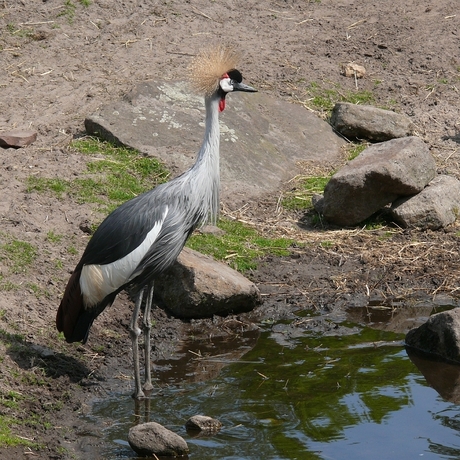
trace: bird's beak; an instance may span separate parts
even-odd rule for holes
[[[250,86],[243,83],[239,83],[235,81],[232,81],[233,91],[255,92],[259,91],[258,90]]]

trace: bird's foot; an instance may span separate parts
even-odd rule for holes
[[[143,390],[147,392],[150,392],[154,388],[151,382],[152,381],[146,381],[143,386]]]
[[[136,389],[132,396],[134,400],[142,400],[147,399],[147,398],[143,390],[141,389]]]

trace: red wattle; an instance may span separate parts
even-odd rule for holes
[[[219,112],[222,112],[225,108],[225,98],[221,98],[223,99],[220,99],[219,104]]]

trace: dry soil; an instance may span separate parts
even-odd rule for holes
[[[0,449],[0,458],[85,458],[76,445],[82,429],[79,415],[87,410],[86,402],[108,391],[128,391],[132,384],[129,339],[126,331],[132,305],[124,294],[96,321],[87,345],[66,345],[54,328],[55,313],[68,278],[89,238],[79,224],[101,219],[90,205],[77,205],[70,197],[26,192],[26,181],[29,176],[73,178],[84,170],[86,160],[68,145],[73,138],[84,135],[84,119],[105,103],[120,98],[142,79],[182,79],[191,57],[205,45],[218,41],[235,45],[243,54],[241,66],[246,82],[269,94],[319,112],[317,96],[371,93],[374,104],[408,115],[417,127],[417,134],[429,144],[440,172],[460,177],[460,95],[460,14],[457,0],[407,0],[403,2],[363,0],[208,1],[148,0],[0,0],[0,132],[17,128],[37,130],[38,139],[31,147],[0,150],[0,245],[21,241],[37,247],[36,259],[24,270],[13,270],[7,257],[0,258],[0,397],[0,414],[13,417],[12,432],[42,446],[29,448],[22,446]],[[390,226],[374,230],[313,228],[307,216],[278,209],[279,194],[235,211],[231,202],[223,204],[237,217],[250,221],[264,232],[290,236],[309,243],[304,249],[294,249],[291,257],[262,260],[258,270],[248,274],[260,287],[265,304],[252,315],[186,324],[156,310],[155,356],[167,356],[193,328],[212,334],[234,334],[264,318],[290,317],[293,310],[306,309],[338,313],[358,300],[364,304],[373,296],[390,306],[417,296],[456,295],[459,285],[457,224],[439,232],[404,231]],[[342,65],[353,61],[368,71],[363,79],[346,78],[341,72]],[[293,183],[287,183],[284,191],[292,191]],[[77,249],[77,254],[68,252],[70,245]],[[49,238],[50,232],[63,238]]]

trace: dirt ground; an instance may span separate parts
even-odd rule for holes
[[[0,458],[86,458],[75,446],[84,428],[78,416],[88,410],[87,401],[108,391],[130,391],[131,358],[127,327],[132,306],[126,295],[121,295],[112,308],[97,320],[86,345],[66,345],[54,328],[55,313],[68,278],[89,238],[80,228],[80,223],[99,219],[90,205],[78,205],[69,198],[26,192],[26,181],[29,176],[73,178],[84,169],[85,159],[69,147],[70,140],[84,133],[84,119],[105,103],[119,98],[141,80],[183,78],[191,56],[205,45],[219,40],[234,45],[244,53],[241,66],[246,82],[270,94],[314,110],[312,88],[333,89],[339,93],[370,91],[376,105],[409,115],[417,127],[417,132],[430,146],[440,172],[460,177],[460,16],[457,0],[407,0],[403,2],[361,0],[209,1],[107,0],[0,0],[0,132],[20,127],[38,131],[37,142],[21,150],[0,150],[0,245],[16,240],[29,243],[38,249],[32,264],[23,270],[14,270],[8,258],[0,258],[0,415],[12,417],[11,430],[32,445],[0,449]],[[236,334],[262,320],[292,317],[293,310],[310,309],[340,318],[346,307],[366,305],[370,300],[396,308],[412,302],[415,297],[457,296],[460,276],[458,265],[458,224],[437,233],[403,230],[390,226],[376,230],[313,228],[308,217],[277,209],[279,194],[248,205],[243,216],[263,232],[289,236],[308,243],[304,249],[294,249],[291,256],[280,259],[267,258],[248,276],[258,284],[265,303],[255,312],[237,317],[184,323],[156,310],[155,357],[169,357],[183,338],[200,331],[203,335]],[[366,78],[356,81],[341,74],[341,65],[352,61],[367,68]],[[238,217],[230,202],[224,205]],[[77,248],[77,254],[68,253],[69,246]],[[63,238],[49,238],[50,232]]]

